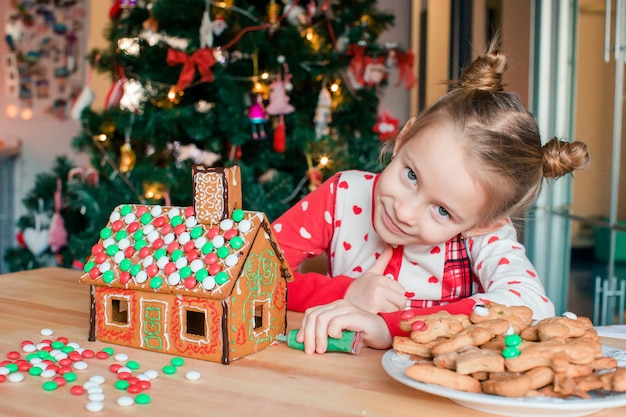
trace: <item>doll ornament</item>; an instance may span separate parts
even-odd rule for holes
[[[281,153],[286,150],[286,136],[284,118],[284,114],[289,114],[295,111],[294,106],[289,103],[290,99],[286,92],[289,86],[291,85],[289,79],[292,77],[286,72],[285,79],[279,74],[276,81],[273,82],[270,86],[270,101],[266,109],[267,113],[270,115],[275,115],[279,116],[279,121],[274,132],[274,150]]]
[[[254,140],[262,139],[266,139],[266,133],[263,125],[267,122],[268,118],[266,111],[263,104],[263,99],[261,94],[255,94],[255,101],[250,107],[248,116],[251,124],[252,132],[252,136]]]

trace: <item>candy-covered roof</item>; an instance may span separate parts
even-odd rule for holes
[[[199,224],[193,207],[177,207],[137,205],[126,204],[118,206],[111,214],[108,223],[100,232],[100,239],[92,248],[91,255],[84,268],[83,283],[108,286],[169,292],[197,293],[206,296],[219,291],[236,279],[260,225],[269,228],[263,213],[237,209],[227,218],[214,225]]]

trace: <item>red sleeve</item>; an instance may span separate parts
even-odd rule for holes
[[[474,307],[477,303],[477,301],[471,298],[466,298],[459,301],[440,306],[409,309],[417,315],[421,315],[432,314],[444,310],[452,314],[463,314],[470,315],[472,312]],[[378,313],[385,321],[390,331],[392,337],[397,336],[406,336],[409,334],[400,329],[399,324],[400,323],[402,314],[410,310],[403,310],[387,313]]]
[[[288,284],[287,301],[289,310],[303,311],[310,307],[325,304],[343,298],[348,287],[353,282],[353,278],[341,275],[334,277],[313,272],[303,273],[298,272],[302,262],[307,258],[316,256],[324,252],[328,253],[334,231],[334,221],[336,196],[335,192],[340,174],[338,173],[329,179],[283,214],[272,224],[278,243],[283,251],[286,259],[294,274],[294,280]]]

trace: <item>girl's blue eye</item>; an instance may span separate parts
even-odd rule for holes
[[[449,212],[443,207],[439,206],[438,209],[438,214],[443,217],[449,217]]]
[[[407,168],[407,176],[409,180],[413,182],[417,180],[417,178],[415,172],[409,168]]]

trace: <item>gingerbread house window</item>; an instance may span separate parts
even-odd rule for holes
[[[185,310],[186,324],[186,333],[189,335],[199,337],[206,337],[206,316],[204,312],[200,311],[190,310]]]
[[[263,304],[259,304],[254,306],[254,327],[252,327],[256,330],[263,327],[263,323],[264,313],[263,315],[264,306]]]
[[[127,300],[123,299],[111,298],[111,320],[116,323],[125,324],[129,324],[128,317],[128,304]]]

